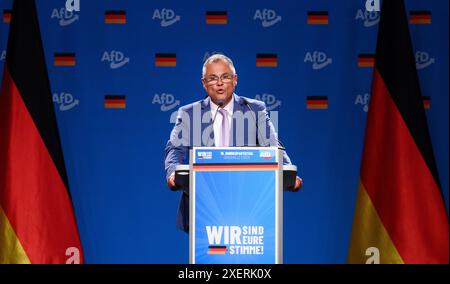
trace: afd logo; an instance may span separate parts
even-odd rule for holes
[[[201,151],[197,152],[197,155],[198,159],[206,159],[204,160],[208,159],[208,160],[212,159],[212,152],[199,152]]]
[[[54,8],[51,15],[51,19],[58,19],[59,21],[59,25],[63,27],[71,24],[78,20],[79,20],[79,16],[76,11],[77,10],[70,11],[65,8]]]
[[[374,11],[369,11],[361,9],[359,9],[356,14],[355,19],[355,21],[363,21],[363,26],[367,28],[377,25],[380,19],[380,12]]]
[[[262,27],[267,28],[272,26],[279,22],[281,22],[282,18],[281,16],[277,15],[276,11],[275,11],[271,9],[261,9],[263,10],[257,9],[259,10],[256,10],[254,15],[253,20],[257,20],[261,21],[261,23]]]
[[[366,10],[370,12],[377,11],[379,12],[380,10],[380,0],[366,0],[365,6]]]
[[[260,155],[259,156],[265,160],[270,160],[272,157],[272,153],[269,151],[260,151]]]
[[[6,50],[2,50],[2,52],[0,54],[0,61],[4,61],[6,58]]]
[[[262,93],[264,94],[257,94],[255,97],[256,101],[257,100],[263,101],[266,105],[267,112],[275,109],[281,105],[281,101],[277,99],[275,95],[266,93]]]
[[[76,11],[80,12],[80,0],[67,0],[65,6],[67,11],[71,12]]]
[[[112,50],[111,52],[105,51],[103,54],[101,61],[105,63],[105,61],[110,63],[109,66],[111,69],[117,69],[121,67],[130,62],[130,59],[123,54],[123,52],[119,51]]]
[[[362,106],[362,108],[364,112],[368,112],[369,107],[369,103],[370,97],[369,93],[366,93],[362,94],[358,94],[356,97],[354,104]]]
[[[163,93],[161,94],[155,94],[152,101],[152,104],[159,104],[160,106],[161,111],[165,112],[170,110],[180,105],[180,101],[175,99],[175,97],[171,94],[167,93]]]
[[[415,55],[416,63],[416,69],[421,70],[419,69],[424,69],[431,65],[431,64],[435,63],[435,59],[430,56],[427,52],[421,51],[416,51]]]
[[[315,70],[319,70],[324,68],[328,65],[332,63],[332,58],[327,57],[327,56],[324,52],[314,51],[312,52],[307,52],[305,55],[304,62],[307,63],[307,62],[312,63],[312,69]]]
[[[71,109],[80,104],[78,99],[74,99],[73,95],[69,93],[62,92],[60,93],[54,93],[53,96],[53,102],[59,105],[59,110],[62,111],[66,111]]]
[[[160,23],[161,27],[167,27],[172,25],[179,21],[180,21],[181,17],[179,15],[175,15],[175,12],[171,9],[167,9],[166,8],[159,10],[160,9],[155,9],[153,13],[152,20],[158,20],[162,21]]]

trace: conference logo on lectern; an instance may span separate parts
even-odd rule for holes
[[[101,61],[104,62],[108,62],[109,64],[110,69],[117,69],[121,67],[130,62],[130,58],[125,56],[123,52],[114,50],[110,50],[112,51],[104,51]]]
[[[419,70],[424,69],[431,65],[431,64],[435,63],[435,59],[428,54],[427,52],[423,51],[416,51],[415,53],[416,65],[416,69]]]
[[[59,21],[58,22],[59,26],[64,27],[70,25],[75,22],[79,20],[79,15],[77,11],[76,10],[70,11],[68,10],[64,7],[60,8],[54,8],[52,11],[51,15],[51,19],[55,19]]]
[[[11,9],[4,9],[3,12],[3,23],[8,24],[10,23],[11,19]]]
[[[279,22],[281,22],[282,18],[281,16],[277,15],[276,11],[271,9],[259,9],[257,10],[256,10],[254,15],[253,20],[262,22],[261,23],[262,27],[267,28],[273,26]]]
[[[180,21],[181,17],[180,16],[175,14],[174,10],[166,8],[162,8],[164,9],[155,9],[153,13],[152,20],[156,20],[160,21],[160,26],[163,27],[168,27],[174,24],[179,21]]]
[[[180,100],[177,100],[173,94],[167,93],[162,93],[160,94],[156,93],[153,98],[152,103],[152,104],[156,104],[160,105],[160,109],[163,113],[164,112],[171,110],[179,105],[180,105]]]
[[[380,12],[376,11],[369,11],[365,9],[358,9],[354,19],[356,20],[354,21],[362,21],[365,28],[369,28],[377,25],[380,19]]]
[[[271,152],[269,151],[260,151],[260,152],[259,156],[265,160],[269,160],[273,157]]]
[[[200,160],[211,160],[212,158],[212,152],[208,151],[198,151],[197,154],[197,158]]]
[[[210,254],[215,254],[222,255],[227,253],[233,255],[264,255],[264,226],[205,226],[209,245],[207,253]]]
[[[59,105],[59,110],[62,112],[72,109],[78,105],[79,105],[79,100],[74,98],[72,94],[64,92],[59,92],[61,93],[53,93],[53,102]]]
[[[262,101],[266,104],[266,109],[267,111],[271,111],[277,108],[281,105],[281,101],[277,99],[275,95],[267,93],[264,93],[260,94],[256,94],[254,99]]]
[[[306,52],[304,59],[304,63],[309,63],[313,64],[311,65],[313,70],[318,70],[322,69],[331,64],[332,64],[332,58],[328,57],[326,53],[325,52],[317,51],[313,51],[311,52]]]

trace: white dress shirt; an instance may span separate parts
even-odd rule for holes
[[[223,116],[219,113],[218,113],[215,119],[213,127],[214,131],[214,138],[215,146],[220,145],[221,137],[221,127]],[[231,124],[234,106],[234,96],[227,105],[223,107],[227,112],[227,118],[229,127],[227,128],[231,130]],[[210,99],[211,112],[213,119],[218,109],[218,105],[217,105],[211,100]],[[228,133],[228,139],[230,139],[230,133]],[[229,145],[231,145],[231,142],[229,142]]]

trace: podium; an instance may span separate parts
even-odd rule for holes
[[[189,189],[189,221],[190,225],[189,236],[189,264],[281,264],[283,253],[283,190],[293,189],[297,170],[293,165],[283,165],[283,152],[276,147],[195,147],[190,150],[190,165],[181,165],[176,168],[175,175],[175,181],[177,188]]]

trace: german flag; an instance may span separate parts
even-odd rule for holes
[[[328,11],[308,11],[307,14],[307,24],[314,25],[328,25],[329,21]]]
[[[174,53],[156,53],[155,56],[155,66],[158,67],[176,67],[176,54]]]
[[[35,1],[13,1],[13,16],[11,23],[7,47],[7,53],[0,93],[0,263],[83,263],[82,249],[69,191],[68,181],[53,103],[52,96],[41,39]]]
[[[11,19],[11,11],[10,9],[6,9],[4,10],[3,11],[3,23],[10,23]]]
[[[447,215],[440,188],[440,184],[421,95],[404,3],[400,0],[383,1],[379,26],[370,102],[366,127],[358,191],[351,240],[348,259],[350,263],[371,263],[377,260],[367,256],[366,252],[376,247],[379,251],[380,263],[400,263],[411,264],[434,263],[449,264],[449,227]]]
[[[425,109],[429,109],[430,107],[430,98],[431,100],[430,96],[422,96],[422,100],[424,108]]]
[[[227,13],[227,11],[207,11],[206,14],[206,24],[210,24],[223,25],[227,24],[228,20]]]
[[[256,66],[259,67],[277,67],[278,63],[277,56],[277,54],[256,54]]]
[[[208,252],[206,253],[211,254],[225,254],[228,250],[226,246],[209,246],[208,248]]]
[[[431,24],[431,11],[427,10],[418,10],[414,11],[410,11],[410,24]]]
[[[121,109],[126,108],[126,96],[124,95],[105,95],[104,98],[104,107],[109,109],[110,108],[119,108]]]
[[[375,59],[375,58],[374,54],[359,54],[358,57],[358,62],[357,60],[358,67],[374,67]]]
[[[307,109],[328,109],[328,97],[326,96],[307,96],[307,97],[306,103]]]
[[[57,66],[75,66],[76,64],[76,58],[75,53],[54,53],[54,65]]]
[[[107,10],[106,12],[105,10],[104,18],[105,24],[126,24],[126,11],[124,10]]]

